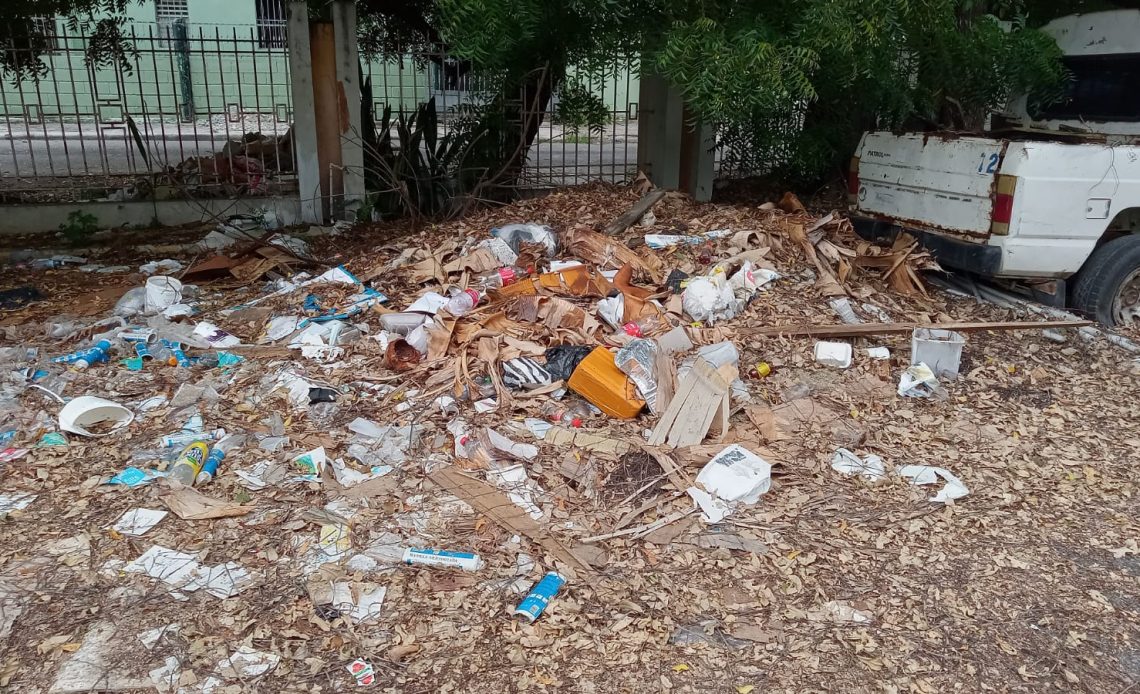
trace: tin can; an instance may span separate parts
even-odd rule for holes
[[[408,565],[415,565],[453,567],[460,568],[467,571],[476,571],[481,567],[482,561],[477,554],[466,552],[457,552],[435,549],[420,549],[406,548],[403,554],[403,562]]]
[[[147,343],[143,341],[137,341],[132,343],[137,357],[145,361],[149,361],[154,359],[153,355],[150,352]]]
[[[565,578],[556,572],[548,572],[531,590],[524,600],[515,608],[514,614],[521,617],[526,621],[532,623],[539,617],[546,608],[551,600],[565,583]]]

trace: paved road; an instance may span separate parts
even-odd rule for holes
[[[70,178],[98,178],[129,175],[145,172],[147,167],[127,133],[68,133],[49,131],[46,136],[42,133],[33,133],[23,136],[0,137],[0,188],[33,190],[46,186],[82,186],[86,183]],[[528,182],[541,185],[566,185],[601,179],[616,181],[624,180],[635,173],[637,140],[636,131],[619,130],[590,143],[572,143],[564,141],[562,132],[544,129],[528,156]],[[155,170],[175,165],[189,157],[207,155],[222,149],[228,139],[225,133],[212,132],[152,134],[148,141]]]

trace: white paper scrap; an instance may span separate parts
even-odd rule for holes
[[[967,496],[970,491],[959,478],[944,468],[918,465],[907,465],[898,469],[899,475],[909,479],[914,486],[936,484],[940,477],[946,483],[938,493],[928,500],[942,503]]]
[[[124,513],[112,528],[123,535],[140,536],[146,533],[158,524],[168,513],[167,511],[139,508],[135,508]]]

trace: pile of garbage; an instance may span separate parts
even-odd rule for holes
[[[115,201],[160,200],[187,198],[233,197],[279,193],[285,191],[287,175],[294,171],[292,127],[281,135],[268,135],[258,132],[245,133],[238,139],[229,141],[218,152],[202,155],[193,155],[176,164],[164,166],[159,170],[143,176],[137,176],[119,189],[110,192],[104,200]]]
[[[426,232],[417,245],[387,246],[321,267],[327,255],[287,235],[219,228],[202,240],[207,259],[154,261],[139,268],[146,280],[122,293],[104,316],[51,318],[42,326],[7,322],[0,393],[0,458],[12,470],[31,472],[38,460],[88,452],[73,488],[118,515],[105,518],[112,538],[131,537],[129,546],[73,534],[52,551],[82,556],[93,581],[148,586],[178,601],[234,598],[281,575],[304,587],[305,610],[319,623],[365,626],[384,622],[389,579],[408,566],[458,572],[457,585],[493,591],[527,625],[557,610],[558,596],[590,582],[629,541],[646,539],[659,546],[689,532],[704,550],[764,554],[760,534],[728,523],[779,492],[779,460],[767,449],[806,427],[827,432],[834,471],[874,485],[940,485],[929,503],[960,504],[971,491],[954,470],[858,453],[868,434],[858,421],[813,399],[811,385],[771,386],[796,369],[775,349],[757,343],[753,317],[771,315],[782,295],[817,294],[819,310],[800,323],[759,323],[793,335],[826,326],[832,339],[813,340],[813,359],[828,370],[863,369],[868,397],[944,400],[958,374],[967,337],[934,319],[900,329],[901,303],[854,281],[859,272],[888,271],[872,279],[915,297],[926,292],[917,272],[933,262],[905,240],[889,251],[858,241],[838,214],[815,219],[786,199],[755,210],[762,227],[637,228],[624,239],[583,225],[553,226],[521,220],[461,235]],[[205,692],[285,667],[280,655],[244,644],[233,653],[200,653],[193,667],[173,655],[140,677],[162,691]],[[89,628],[57,675],[52,691],[65,691],[83,663],[107,663],[114,633],[128,634],[129,624],[104,621]],[[35,610],[29,593],[40,560],[26,557],[0,574],[10,605],[0,615],[0,639]],[[278,548],[202,551],[185,533],[205,520],[227,535],[287,531]],[[0,512],[20,521],[50,490],[12,474],[0,499]],[[375,659],[351,658],[340,664],[345,680],[368,686],[378,678]],[[909,355],[877,343],[875,335],[904,333],[913,341]],[[871,619],[846,604],[826,608],[850,622]],[[153,643],[173,637],[172,624],[138,639]]]

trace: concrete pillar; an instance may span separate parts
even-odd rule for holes
[[[340,201],[338,217],[354,220],[356,212],[365,201],[364,148],[361,127],[361,92],[355,3],[350,0],[334,0],[332,10],[335,38],[336,72],[338,104],[340,108],[340,143],[343,172],[343,197]]]
[[[711,200],[713,183],[714,165],[715,130],[712,126],[696,121],[686,107],[683,119],[679,157],[679,180],[678,187],[699,202],[707,202]]]
[[[638,151],[638,166],[658,188],[682,190],[701,202],[711,200],[713,176],[713,148],[715,144],[715,129],[711,126],[693,122],[685,106],[682,94],[662,77],[651,73],[643,73],[640,77]]]
[[[658,188],[675,189],[679,186],[679,154],[683,103],[678,93],[670,87],[663,77],[650,73],[643,73],[640,78],[638,125],[638,166]]]
[[[317,152],[323,219],[334,218],[334,201],[342,203],[344,188],[343,163],[341,155],[341,105],[338,98],[338,84],[336,76],[336,58],[334,28],[331,22],[311,22],[309,26]]]
[[[301,222],[320,225],[324,220],[321,202],[320,169],[317,153],[317,142],[308,12],[307,4],[302,0],[291,0],[288,4],[287,31],[287,41],[293,111],[292,136],[301,207]]]

